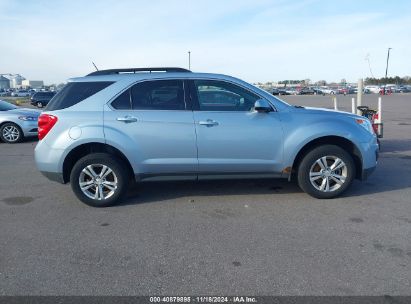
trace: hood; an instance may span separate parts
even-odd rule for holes
[[[22,108],[15,108],[17,109],[10,110],[7,112],[12,113],[18,115],[28,115],[38,117],[41,113],[41,111],[36,109]]]
[[[322,114],[333,115],[331,114],[346,116],[356,118],[361,118],[363,119],[364,117],[359,115],[348,112],[330,109],[321,108],[309,107],[305,107],[303,108],[295,108],[295,110],[300,111],[304,111],[304,109],[307,113],[308,114]]]

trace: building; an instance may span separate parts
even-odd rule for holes
[[[22,85],[22,81],[26,79],[25,78],[19,74],[16,74],[11,76],[10,81],[11,88],[21,88]]]
[[[1,75],[0,76],[0,89],[4,89],[6,90],[10,88],[10,80],[7,78]]]
[[[24,88],[31,88],[35,89],[42,88],[44,86],[44,82],[40,80],[23,80],[21,86]]]

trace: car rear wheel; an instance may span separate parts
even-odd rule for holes
[[[11,123],[6,123],[1,126],[0,131],[0,139],[5,142],[10,144],[19,142],[24,138],[23,133],[21,129],[17,124],[13,123],[9,122]]]
[[[352,157],[344,150],[338,146],[330,145],[324,145],[313,149],[305,155],[300,164],[298,170],[298,183],[301,189],[313,197],[326,199],[336,197],[345,191],[353,181],[355,173],[355,166]]]
[[[122,161],[108,154],[102,153],[94,153],[81,158],[74,166],[71,172],[70,179],[71,187],[77,198],[89,206],[98,207],[105,207],[114,205],[120,202],[127,192],[128,186],[128,177],[127,170]]]

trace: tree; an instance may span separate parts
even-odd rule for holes
[[[317,86],[326,86],[327,84],[328,83],[324,80],[320,80],[315,83]]]

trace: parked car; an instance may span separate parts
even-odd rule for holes
[[[30,96],[30,93],[26,90],[21,90],[13,92],[11,94],[12,97],[26,97]]]
[[[314,92],[314,94],[319,95],[325,95],[325,93],[320,89],[322,88],[314,87],[312,88]]]
[[[279,95],[290,95],[286,90],[285,88],[279,88],[278,91],[279,91]]]
[[[136,69],[120,69],[96,71],[84,77],[74,78],[52,99],[39,118],[39,142],[35,149],[35,158],[38,169],[49,179],[63,183],[70,182],[72,190],[79,199],[88,205],[100,207],[116,204],[124,198],[130,181],[183,180],[196,180],[230,178],[271,178],[278,177],[296,180],[303,191],[317,198],[333,198],[344,192],[355,178],[366,179],[376,166],[378,153],[377,138],[368,118],[349,113],[290,105],[267,92],[238,79],[226,75],[195,73],[179,68],[142,68]],[[159,90],[169,93],[157,95]]]
[[[356,88],[352,87],[340,87],[342,88],[338,88],[337,93],[340,94],[346,95],[348,94],[352,94],[356,93]]]
[[[369,85],[365,86],[365,88],[366,89],[372,93],[378,94],[379,93],[381,89],[380,86],[374,85]]]
[[[279,89],[275,88],[274,87],[271,91],[271,94],[274,95],[280,95],[280,93]]]
[[[30,103],[40,108],[41,108],[47,105],[50,100],[54,97],[55,93],[56,92],[52,92],[49,91],[45,92],[36,92],[30,99]]]
[[[326,86],[323,86],[322,85],[321,90],[324,94],[329,94],[333,95],[337,93],[337,90],[330,88]]]
[[[9,91],[4,91],[0,93],[0,97],[4,97],[11,96],[11,92]]]
[[[289,88],[285,88],[285,90],[286,94],[283,95],[296,95],[298,94],[298,90],[296,88],[288,87]]]
[[[315,93],[316,92],[312,89],[308,87],[305,87],[300,90],[298,92],[299,95],[314,95]]]
[[[410,88],[409,90],[406,86],[395,86],[397,87],[393,87],[392,90],[393,92],[398,93],[407,93],[411,92]]]
[[[365,88],[363,88],[363,94],[370,94],[371,92],[369,89]],[[354,87],[352,88],[353,94],[357,94],[358,92],[358,88],[356,87]]]
[[[39,111],[31,109],[21,108],[0,99],[0,140],[7,143],[15,143],[20,142],[23,138],[31,136],[36,136],[38,128],[37,123],[38,117],[40,113]]]
[[[275,88],[273,89],[272,90],[272,95],[291,95],[283,88]]]

